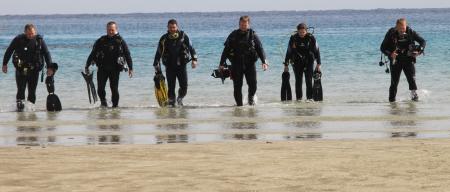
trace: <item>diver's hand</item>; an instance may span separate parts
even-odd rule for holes
[[[3,65],[2,68],[3,73],[5,73],[6,74],[8,70],[8,69],[7,65]]]
[[[158,66],[154,66],[155,73],[158,73],[156,74],[161,73],[162,73],[160,66],[156,65]]]
[[[219,70],[222,71],[226,68],[222,65],[219,65]]]
[[[89,67],[85,67],[85,71],[83,71],[87,74],[91,73],[90,72]]]
[[[419,56],[422,54],[418,51],[414,51],[412,54],[412,58],[413,56],[414,58]]]
[[[265,63],[262,64],[262,69],[265,71],[267,71],[269,67],[269,65]]]
[[[317,64],[315,71],[321,72],[321,64]]]
[[[392,52],[390,56],[394,61],[398,55],[396,52]]]
[[[192,61],[192,69],[195,69],[197,66],[198,62],[196,61]]]
[[[128,72],[129,78],[132,78],[134,74],[133,70],[129,70]]]
[[[289,67],[288,66],[284,66],[284,72],[289,72]]]
[[[47,76],[53,76],[54,74],[54,70],[50,68],[48,68],[47,71]]]

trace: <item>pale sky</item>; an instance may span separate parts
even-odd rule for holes
[[[300,0],[223,0],[219,1],[209,0],[166,0],[162,1],[150,0],[0,0],[0,15],[47,14],[68,14],[91,13],[95,14],[104,13],[142,13],[165,12],[195,12],[234,11],[262,11],[285,10],[324,10],[349,9],[403,8],[450,8],[450,0],[347,0],[338,0],[334,1],[326,0],[312,0],[308,1]]]

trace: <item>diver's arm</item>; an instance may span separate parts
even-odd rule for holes
[[[85,67],[85,69],[88,69],[90,65],[92,65],[94,58],[97,53],[98,45],[100,43],[100,39],[98,39],[94,44],[91,52],[87,60]]]
[[[291,45],[293,44],[293,36],[290,37],[290,38],[286,52],[285,60],[284,62],[284,66],[286,66],[286,68],[289,64],[291,59],[292,53],[292,49]]]
[[[226,55],[228,54],[229,48],[226,44],[225,46],[222,53],[220,61],[220,66],[225,66],[226,64],[226,59],[227,59]]]
[[[419,35],[420,34],[415,31],[413,31],[413,35],[414,41],[417,41],[420,45],[422,48],[422,50],[424,50],[426,46],[426,40]]]
[[[380,51],[387,56],[389,56],[390,57],[393,51],[391,50],[389,50],[389,44],[388,46],[390,39],[390,34],[391,30],[389,30],[386,34],[384,39],[380,47]]]
[[[157,67],[161,68],[160,61],[161,63],[162,52],[164,48],[163,45],[164,47],[163,43],[164,45],[163,39],[164,41],[164,36],[162,36],[158,43],[158,48],[156,50],[155,56],[155,60],[153,62],[153,67]]]
[[[234,32],[232,32],[228,37],[224,44],[224,48],[222,52],[220,63],[220,66],[225,67],[227,58],[227,53],[228,55],[231,49],[231,42],[232,36]]]
[[[7,65],[9,61],[12,56],[13,52],[14,53],[18,43],[18,37],[17,37],[15,38],[14,38],[12,42],[10,44],[5,53],[3,60],[3,65],[5,66]]]
[[[198,59],[195,48],[193,46],[191,40],[190,42],[190,38],[186,35],[188,34],[185,34],[185,42],[188,47],[190,53],[192,57],[192,61],[197,61]]]
[[[133,63],[130,51],[128,46],[126,42],[122,38],[122,47],[124,52],[124,56],[130,71],[134,70],[133,69]]]
[[[45,42],[42,38],[40,41],[42,42],[40,42],[41,44],[41,49],[42,47],[41,51],[45,60],[47,67],[48,68],[53,68],[53,64],[51,55]]]
[[[321,58],[319,45],[316,39],[314,37],[313,42],[313,50],[314,56],[316,61],[319,66],[323,63],[321,63]]]
[[[257,34],[254,34],[255,45],[256,51],[258,55],[258,57],[262,60],[260,61],[264,64],[267,64],[266,55],[261,42]]]

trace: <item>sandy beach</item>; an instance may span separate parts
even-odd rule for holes
[[[450,185],[450,141],[446,139],[417,140],[413,139],[385,139],[383,140],[351,140],[284,142],[243,141],[194,144],[88,146],[60,147],[12,147],[0,148],[0,192],[24,191],[397,191],[446,191]]]

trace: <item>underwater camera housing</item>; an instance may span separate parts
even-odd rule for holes
[[[229,66],[225,65],[225,68],[222,70],[218,69],[214,70],[212,74],[210,75],[215,78],[219,78],[221,79],[223,84],[224,84],[225,79],[230,78],[231,76],[231,70]]]
[[[424,53],[424,48],[422,46],[418,45],[410,45],[407,53],[408,56],[416,56],[421,54]]]
[[[315,80],[320,80],[322,77],[322,72],[318,71],[314,71],[313,78]]]
[[[384,56],[382,52],[380,59],[379,66],[381,67],[386,66],[385,73],[389,74],[390,72],[390,70],[388,65],[388,61]]]
[[[127,72],[128,72],[129,68],[127,63],[124,57],[123,56],[119,56],[121,57],[118,57],[117,62],[118,64],[122,70],[122,71]]]

